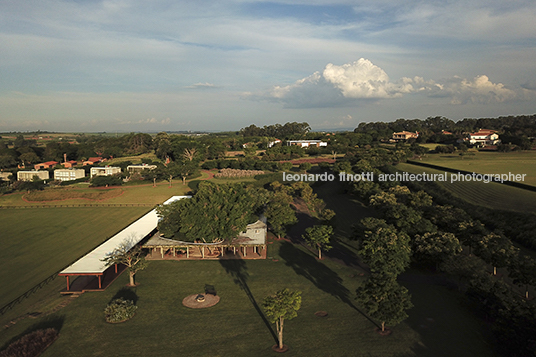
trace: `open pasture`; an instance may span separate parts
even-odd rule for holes
[[[509,186],[498,183],[470,182],[464,182],[456,181],[452,183],[449,181],[446,182],[436,181],[436,183],[457,197],[473,204],[497,209],[536,213],[536,192]],[[415,174],[420,174],[424,172],[428,174],[444,174],[444,171],[404,163],[400,163],[396,167],[400,170]],[[450,181],[450,172],[448,175]]]
[[[77,208],[0,209],[0,242],[3,248],[0,252],[0,307],[9,302],[107,239],[148,211],[147,207],[83,207]]]
[[[511,152],[507,153],[497,152],[476,152],[472,155],[461,156],[457,154],[430,154],[423,157],[421,161],[431,164],[454,169],[462,170],[484,174],[499,173],[527,174],[523,183],[530,185],[536,186],[536,151],[523,151],[521,152]]]

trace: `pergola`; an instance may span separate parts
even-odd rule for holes
[[[70,291],[70,277],[87,276],[94,276],[98,278],[98,289],[102,289],[102,281],[106,271],[112,268],[105,264],[104,259],[122,244],[127,243],[131,248],[147,237],[156,230],[159,218],[155,208],[136,221],[103,243],[86,255],[59,273],[58,276],[66,276],[67,287],[67,291]],[[174,196],[163,203],[166,204],[185,198],[189,198],[192,196]],[[114,266],[115,273],[117,273],[117,265]]]
[[[189,242],[170,239],[162,237],[156,234],[143,244],[142,248],[152,249],[154,251],[159,249],[162,259],[164,258],[164,253],[170,251],[174,257],[178,249],[186,251],[186,258],[190,258],[193,249],[199,249],[201,254],[202,259],[208,258],[205,253],[205,248],[209,250],[219,248],[219,252],[218,256],[210,255],[208,259],[218,259],[224,255],[225,249],[233,249],[234,255],[238,250],[246,259],[248,247],[253,247],[254,253],[258,253],[260,249],[266,249],[266,224],[259,220],[247,226],[246,232],[242,232],[239,236],[230,241],[226,241],[211,243],[205,243]]]

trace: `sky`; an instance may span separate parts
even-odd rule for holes
[[[261,126],[292,121],[309,123],[313,129],[351,130],[361,122],[386,121],[443,116],[453,120],[536,113],[536,2],[532,0],[431,0],[370,0],[356,1],[334,0],[282,1],[202,0],[147,1],[127,0],[108,1],[92,0],[0,0],[0,132],[38,130],[72,132],[90,132],[228,131],[254,124]]]

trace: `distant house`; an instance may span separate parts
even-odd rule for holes
[[[9,180],[9,176],[13,175],[12,174],[11,172],[0,172],[0,180],[8,181]]]
[[[81,178],[85,177],[85,170],[83,169],[75,169],[71,168],[69,169],[58,169],[54,170],[54,180],[65,181],[75,180]]]
[[[290,140],[286,142],[288,147],[289,146],[312,147],[326,147],[328,142],[324,142],[320,140]]]
[[[70,168],[75,166],[79,163],[77,161],[71,160],[69,161],[68,161],[61,163],[65,168]]]
[[[104,167],[92,167],[90,171],[90,178],[92,178],[95,176],[110,176],[116,174],[121,173],[121,168],[119,167],[106,166]]]
[[[84,161],[83,163],[84,167],[86,165],[92,165],[100,163],[107,160],[101,157],[91,157]]]
[[[397,141],[405,141],[414,138],[414,139],[418,138],[419,134],[418,132],[413,132],[403,131],[401,132],[397,132],[393,133],[392,138],[392,140]]]
[[[17,174],[17,180],[22,181],[33,181],[34,177],[36,177],[37,176],[39,180],[48,180],[50,176],[49,177],[49,172],[45,170],[41,171],[38,171],[32,170],[30,171],[18,171]]]
[[[143,172],[145,170],[153,170],[157,168],[157,166],[156,165],[140,164],[138,165],[131,165],[127,166],[127,170],[130,174],[138,172],[139,173]]]
[[[448,131],[443,130],[442,129],[441,134],[446,135],[453,135],[453,133]]]
[[[471,133],[466,134],[464,141],[468,142],[473,145],[481,146],[490,145],[495,145],[500,143],[499,136],[494,130],[481,129],[477,132]]]
[[[278,139],[275,139],[275,140],[268,143],[268,148],[270,148],[277,144],[283,143],[282,142],[282,141]]]
[[[56,166],[59,163],[55,161],[49,161],[43,163],[35,164],[34,167],[35,170],[46,169]]]

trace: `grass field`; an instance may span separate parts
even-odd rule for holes
[[[60,337],[43,355],[112,356],[274,356],[271,346],[275,343],[273,333],[274,326],[265,322],[259,307],[266,296],[284,287],[302,291],[303,302],[297,318],[285,323],[285,342],[291,349],[287,354],[291,356],[410,356],[420,355],[441,356],[495,356],[484,329],[465,307],[460,304],[452,293],[442,287],[411,283],[406,284],[415,300],[424,302],[410,311],[410,319],[394,328],[393,334],[388,337],[380,337],[374,330],[376,326],[363,315],[355,302],[355,289],[364,278],[356,274],[355,269],[327,260],[319,261],[308,251],[284,241],[277,241],[269,245],[269,254],[273,259],[262,261],[153,261],[147,270],[138,273],[139,286],[125,293],[137,299],[138,311],[133,320],[120,324],[108,324],[104,321],[103,308],[124,286],[128,279],[126,275],[119,278],[104,292],[83,294],[57,313],[38,320],[24,319],[9,329],[0,337],[0,346],[20,334],[36,327],[54,326],[60,328]],[[221,300],[216,306],[206,309],[188,309],[182,305],[182,299],[191,294],[202,292],[205,284],[214,285]],[[316,311],[327,311],[329,315],[324,318],[314,316]]]
[[[436,183],[457,197],[473,204],[497,209],[536,213],[536,192],[526,190],[497,183],[469,182],[444,182],[436,181]],[[422,173],[435,174],[443,174],[444,171],[403,163],[399,163],[396,167],[400,170],[416,174]]]
[[[56,208],[0,210],[0,241],[3,248],[0,252],[0,284],[2,288],[0,294],[0,306],[4,305],[107,239],[148,210],[146,207],[113,207],[83,208]]]
[[[536,186],[536,151],[523,151],[521,152],[511,152],[507,153],[495,152],[476,152],[474,156],[466,156],[462,158],[456,154],[429,154],[422,158],[422,161],[428,163],[444,167],[485,174],[488,173],[500,173],[527,174],[523,183],[530,185]]]
[[[173,195],[182,195],[191,190],[187,185],[183,185],[181,180],[174,180],[171,189],[168,182],[159,182],[155,188],[149,181],[146,185],[126,186],[122,186],[118,188],[90,188],[83,184],[61,188],[46,190],[42,193],[35,193],[35,195],[46,195],[52,199],[62,199],[58,201],[28,202],[22,199],[27,195],[26,192],[21,192],[0,196],[0,206],[32,206],[55,205],[79,205],[77,204],[92,205],[123,204],[144,204],[155,205],[163,202]],[[98,200],[99,196],[108,197],[106,191],[114,192],[108,196],[112,198],[102,200]],[[78,198],[64,199],[63,191],[69,198],[76,194]],[[94,199],[86,199],[90,197]],[[117,194],[119,189],[120,194]]]

